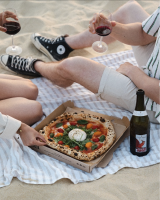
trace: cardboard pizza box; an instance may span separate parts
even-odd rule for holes
[[[39,130],[43,129],[43,127],[50,123],[53,119],[62,114],[66,111],[71,113],[74,112],[84,112],[88,114],[92,114],[103,117],[109,119],[112,123],[114,127],[116,134],[116,140],[112,146],[102,155],[96,159],[88,162],[86,161],[80,161],[67,155],[62,153],[47,146],[32,146],[31,148],[36,151],[44,154],[54,158],[73,166],[87,172],[91,172],[94,167],[106,167],[108,163],[109,163],[113,156],[113,153],[119,146],[128,135],[129,137],[129,124],[130,126],[129,120],[126,116],[121,119],[113,116],[110,116],[94,112],[91,111],[84,108],[81,108],[75,107],[73,102],[69,101],[67,101],[61,105],[49,115],[39,124],[35,127],[35,130],[39,131]]]

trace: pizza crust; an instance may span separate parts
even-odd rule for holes
[[[39,131],[45,138],[48,146],[74,158],[80,160],[86,161],[90,161],[95,159],[100,156],[109,149],[114,142],[116,138],[116,136],[112,123],[108,120],[98,116],[89,114],[82,113],[78,113],[74,112],[76,113],[65,113],[61,115],[56,118],[49,124]],[[104,127],[108,129],[106,138],[103,143],[103,146],[100,148],[99,149],[87,154],[64,146],[57,143],[53,141],[52,142],[48,141],[48,135],[51,127],[58,123],[63,122],[64,119],[69,120],[78,120],[82,119],[86,120],[100,123],[104,125]]]

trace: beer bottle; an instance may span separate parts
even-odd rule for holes
[[[144,156],[148,154],[150,150],[150,124],[148,115],[145,109],[144,100],[144,91],[140,89],[139,89],[136,94],[137,94],[137,100],[135,110],[133,113],[130,123],[130,152],[134,155],[140,156]]]

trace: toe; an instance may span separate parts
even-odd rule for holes
[[[8,62],[9,55],[1,55],[1,62],[3,65],[7,65],[7,60]]]
[[[33,33],[32,36],[32,38],[37,39],[35,38],[41,35],[38,33]]]

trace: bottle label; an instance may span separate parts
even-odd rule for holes
[[[147,150],[147,134],[143,134],[145,135],[136,135],[136,152],[142,153],[140,152],[146,152]]]
[[[134,116],[147,116],[148,115],[145,109],[145,111],[136,111],[136,109],[133,113]]]

